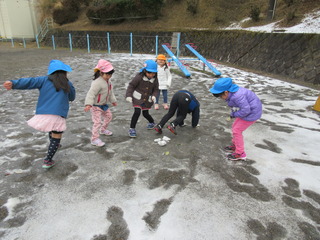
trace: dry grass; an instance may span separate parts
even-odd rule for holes
[[[159,12],[159,19],[155,20],[145,19],[147,20],[128,20],[120,24],[110,25],[98,25],[92,24],[86,16],[86,9],[82,9],[81,14],[77,22],[72,23],[56,27],[65,30],[80,30],[85,31],[89,30],[98,31],[182,31],[196,29],[204,29],[213,30],[227,26],[232,22],[236,22],[250,16],[250,6],[259,6],[261,10],[261,22],[254,22],[250,21],[246,22],[246,26],[250,26],[266,24],[266,17],[268,6],[268,1],[262,0],[252,0],[248,1],[238,0],[200,0],[197,13],[194,15],[187,11],[187,1],[183,0],[180,1],[168,0],[166,2],[166,6],[160,14]],[[320,2],[309,1],[302,3],[301,0],[289,8],[285,5],[284,0],[278,0],[275,18],[274,21],[281,21],[282,26],[289,26],[298,22],[301,21],[303,14],[320,7]],[[290,23],[286,20],[291,11],[295,11],[296,16]],[[45,1],[58,2],[55,0],[41,0]]]

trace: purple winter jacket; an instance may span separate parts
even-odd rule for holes
[[[239,90],[235,92],[229,92],[229,95],[225,102],[227,102],[229,107],[235,107],[240,109],[230,113],[231,117],[241,118],[242,119],[246,121],[255,121],[261,118],[262,112],[262,104],[260,100],[255,93],[248,89],[239,86]]]

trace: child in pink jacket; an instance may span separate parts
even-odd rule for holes
[[[108,135],[109,136],[114,134],[109,130],[107,128],[112,119],[112,114],[107,103],[110,102],[114,106],[118,105],[113,91],[113,87],[110,79],[114,71],[113,67],[110,62],[100,58],[97,65],[94,69],[94,76],[93,81],[85,99],[85,112],[91,110],[92,119],[93,123],[92,131],[91,144],[95,146],[101,147],[106,144],[99,138],[100,134]]]

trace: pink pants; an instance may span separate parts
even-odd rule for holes
[[[232,126],[232,136],[233,134],[232,142],[235,146],[236,150],[235,149],[235,153],[241,154],[245,152],[244,149],[244,142],[242,132],[244,131],[250,126],[257,121],[246,121],[239,118],[236,118]]]
[[[103,131],[107,129],[109,123],[111,122],[112,118],[112,114],[110,110],[104,111],[100,108],[92,105],[91,112],[93,124],[92,131],[92,135],[91,139],[92,141],[100,137],[100,131]]]

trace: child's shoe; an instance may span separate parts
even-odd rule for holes
[[[55,161],[51,160],[51,161],[45,159],[43,163],[42,168],[48,169],[49,168],[53,167],[55,165]]]
[[[233,153],[236,149],[234,144],[233,144],[229,146],[227,146],[223,149],[227,152]]]
[[[163,105],[164,109],[167,110],[169,109],[168,104],[166,103],[164,104]]]
[[[148,123],[147,128],[148,130],[152,130],[155,126],[157,124],[153,123]]]
[[[234,153],[230,154],[227,156],[229,160],[236,161],[242,160],[245,161],[246,159],[246,154],[243,152],[242,154]]]
[[[130,128],[129,131],[129,135],[131,138],[135,138],[137,136],[136,131],[134,128]]]
[[[171,124],[167,126],[169,127],[167,127],[173,134],[177,135],[177,133],[175,127],[173,123],[169,123]]]
[[[109,136],[113,135],[113,133],[109,130],[106,129],[106,130],[100,132],[101,134]]]
[[[155,104],[154,107],[155,110],[159,110],[159,104]]]
[[[160,134],[162,134],[162,128],[158,123],[154,128],[154,130],[158,132]]]
[[[100,139],[98,138],[92,141],[91,142],[92,145],[99,147],[102,147],[106,144]]]

